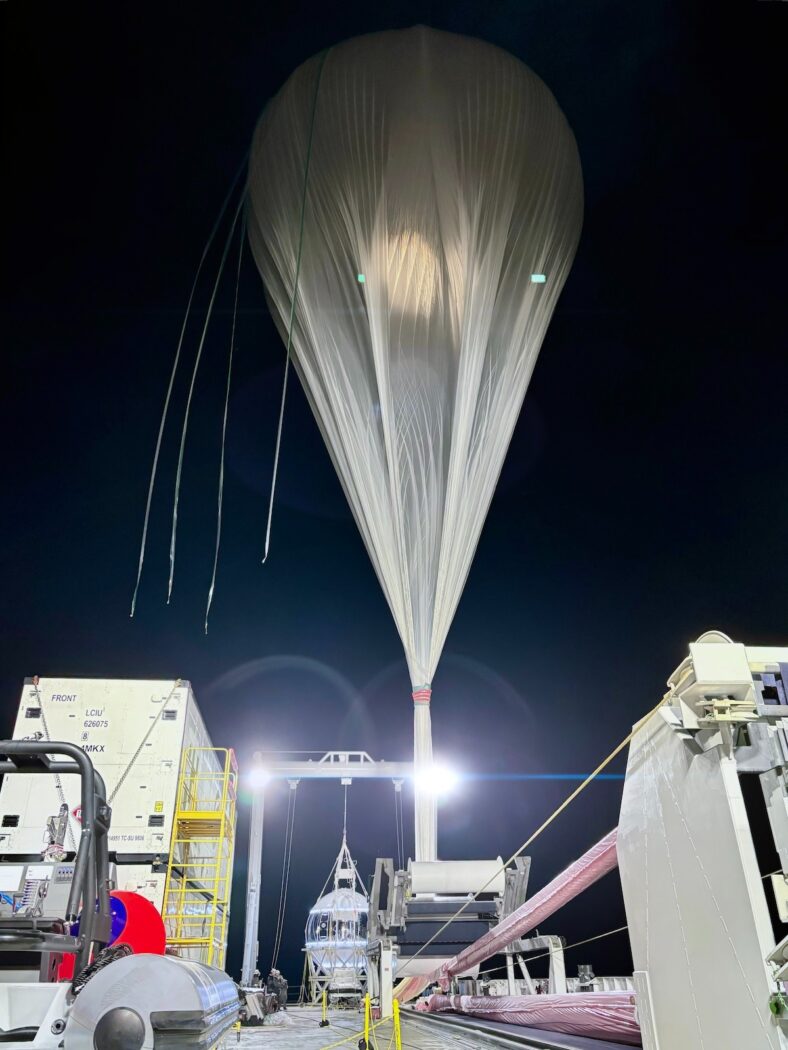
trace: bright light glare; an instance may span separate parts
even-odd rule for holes
[[[456,787],[459,781],[459,776],[455,771],[443,766],[434,765],[421,771],[415,775],[414,782],[418,791],[437,797],[445,796],[451,793]]]
[[[259,790],[265,787],[268,783],[270,779],[270,775],[262,766],[255,766],[246,774],[246,781],[247,787],[251,790]]]

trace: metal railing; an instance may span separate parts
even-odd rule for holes
[[[181,765],[164,897],[163,913],[169,946],[186,958],[223,968],[227,944],[233,865],[236,816],[237,768],[234,752],[229,749],[194,747],[184,751]]]

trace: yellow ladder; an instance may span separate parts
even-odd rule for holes
[[[183,750],[165,886],[163,910],[168,946],[181,956],[223,969],[227,944],[234,852],[238,771],[234,752],[230,749],[192,747]]]

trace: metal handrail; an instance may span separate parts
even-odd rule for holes
[[[94,944],[104,946],[108,940],[111,925],[107,836],[111,819],[111,809],[107,803],[104,781],[83,749],[71,743],[54,741],[13,740],[0,743],[0,774],[30,773],[35,774],[76,774],[80,776],[81,790],[81,833],[74,864],[74,873],[65,918],[66,922],[74,922],[79,916],[80,902],[82,906],[79,940],[63,935],[62,941],[57,941],[61,950],[70,951],[77,944],[75,971],[77,975],[89,963]],[[14,931],[6,930],[0,948],[43,951],[53,949],[58,935],[49,935],[45,941],[32,945],[29,931],[17,931],[17,944],[13,942]],[[19,765],[14,757],[37,759],[34,763]],[[71,761],[52,761],[51,755],[63,756]],[[99,904],[95,910],[89,904],[97,899]]]

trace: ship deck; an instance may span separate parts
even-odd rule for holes
[[[425,1016],[402,1010],[402,1050],[485,1050],[504,1047],[518,1047],[527,1050],[633,1050],[613,1043],[545,1032],[454,1015]],[[329,1010],[329,1027],[319,1028],[321,1013],[319,1007],[290,1006],[287,1011],[269,1017],[264,1025],[246,1028],[225,1038],[223,1049],[258,1050],[322,1050],[342,1046],[355,1050],[363,1031],[363,1015],[361,1011],[343,1010]],[[380,1023],[369,1039],[371,1050],[394,1050],[392,1021]]]

